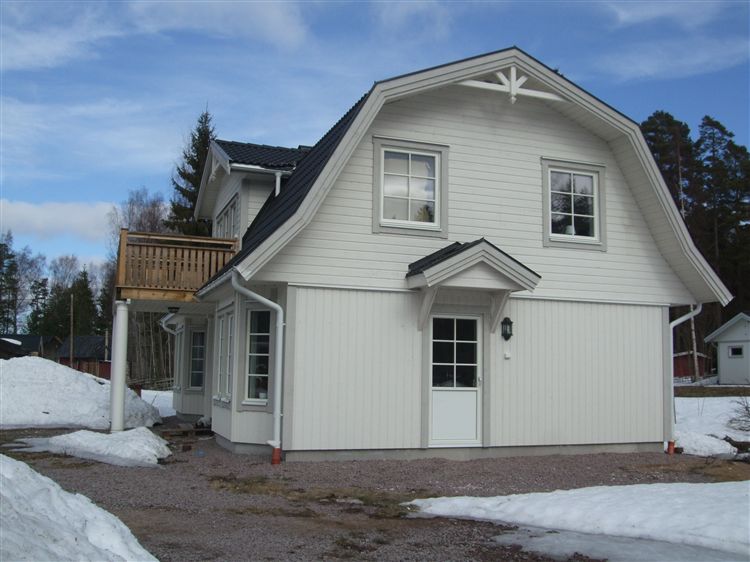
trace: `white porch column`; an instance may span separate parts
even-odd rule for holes
[[[128,336],[128,301],[115,301],[115,314],[113,330],[113,347],[110,385],[111,415],[111,432],[116,432],[124,430],[124,407],[126,383],[127,344]]]

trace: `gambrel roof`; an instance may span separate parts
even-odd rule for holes
[[[718,301],[725,305],[731,298],[730,293],[694,245],[667,189],[640,130],[639,125],[518,48],[514,47],[377,82],[371,89],[313,148],[292,173],[278,196],[271,195],[243,237],[242,251],[230,262],[247,281],[310,222],[348,160],[384,104],[448,85],[459,85],[492,90],[509,95],[513,102],[517,96],[530,96],[554,105],[555,109],[609,143],[617,160],[628,164],[626,177],[660,252],[694,297],[696,302]],[[226,270],[221,272],[198,293],[204,292],[225,279]]]

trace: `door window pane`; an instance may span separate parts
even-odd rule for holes
[[[433,363],[454,363],[454,342],[437,342],[437,341],[433,343]]]
[[[477,341],[476,329],[477,323],[475,320],[461,319],[456,319],[456,339],[464,341]]]
[[[472,364],[476,363],[476,343],[456,343],[456,364]]]
[[[432,387],[453,387],[454,381],[453,373],[454,369],[453,365],[433,365],[432,380]]]
[[[456,387],[473,388],[477,386],[476,381],[476,374],[477,368],[474,366],[460,366],[456,366]]]
[[[454,319],[444,318],[433,318],[433,339],[438,340],[454,340],[454,326],[455,322]]]

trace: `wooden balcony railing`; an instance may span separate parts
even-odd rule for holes
[[[116,284],[117,290],[117,298],[123,299],[127,298],[145,300],[170,300],[188,302],[193,300],[193,293],[203,285],[228,262],[238,249],[238,240],[135,232],[122,229],[120,233]]]

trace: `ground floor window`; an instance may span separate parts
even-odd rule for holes
[[[202,388],[204,383],[205,365],[205,339],[206,335],[205,331],[196,331],[191,332],[190,366],[189,383],[190,388]]]
[[[248,327],[247,344],[246,398],[246,402],[261,404],[267,403],[268,397],[268,387],[270,367],[270,346],[271,330],[270,311],[266,310],[249,310],[247,322]]]
[[[233,361],[234,327],[234,313],[228,313],[219,316],[218,321],[218,337],[219,341],[217,389],[220,396],[231,396],[231,376]]]

